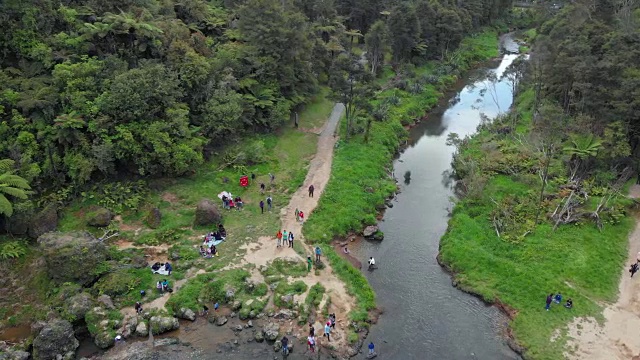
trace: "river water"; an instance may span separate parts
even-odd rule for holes
[[[452,203],[454,181],[450,176],[454,147],[445,145],[449,133],[456,133],[462,138],[475,132],[483,113],[491,118],[509,109],[513,99],[511,85],[499,77],[518,55],[503,55],[501,58],[471,72],[453,93],[420,124],[411,130],[408,148],[394,163],[394,172],[401,190],[394,202],[394,207],[387,210],[379,226],[386,236],[382,242],[362,242],[351,251],[365,265],[370,255],[375,258],[378,269],[365,273],[377,295],[378,304],[384,311],[377,324],[373,326],[367,341],[373,341],[380,359],[520,359],[506,345],[504,335],[508,320],[498,309],[486,305],[476,298],[452,287],[451,278],[436,262],[440,239],[446,230]],[[509,50],[518,49],[508,35],[503,40]],[[403,175],[407,170],[412,171],[410,184],[403,183]],[[489,74],[496,74],[498,80],[487,80]]]

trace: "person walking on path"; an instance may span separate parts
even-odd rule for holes
[[[273,184],[275,179],[275,174],[274,176],[271,172],[270,174],[269,172],[270,184]]]
[[[320,247],[316,246],[318,247],[315,248],[316,262],[320,262],[321,251]]]
[[[290,231],[289,234],[288,241],[289,247],[293,248],[293,243],[294,237],[293,232]]]
[[[311,335],[308,338],[308,344],[311,351],[313,354],[315,351],[315,337]]]
[[[549,294],[546,299],[546,305],[545,309],[548,311],[549,311],[551,303],[552,303],[553,294]]]
[[[276,236],[277,240],[277,247],[280,247],[281,246],[281,242],[283,235],[283,233],[279,230]]]
[[[329,318],[331,325],[332,328],[335,329],[336,320],[336,316],[335,313],[333,313],[329,315]]]
[[[368,346],[369,351],[369,355],[375,354],[374,353],[374,347],[375,347],[373,342],[369,342],[371,343]]]
[[[308,189],[309,195],[309,197],[313,197],[314,191],[314,186],[315,185],[311,184]]]
[[[264,212],[264,201],[261,200],[259,204],[259,205],[261,209],[261,214],[265,213]]]
[[[308,256],[307,259],[308,268],[308,272],[310,272],[312,267],[312,261],[311,256]]]
[[[299,221],[299,214],[300,212],[298,208],[297,209],[296,207],[295,212],[296,221]]]
[[[285,230],[283,230],[282,242],[283,240],[282,244],[284,247],[284,245],[288,240],[288,232]]]
[[[265,185],[264,183],[260,183],[261,194],[264,194],[265,190]]]
[[[270,195],[266,198],[268,209],[268,211],[271,212],[272,208],[272,199]]]
[[[632,278],[637,271],[638,271],[639,267],[638,263],[635,263],[631,265],[630,270],[631,276]]]
[[[301,210],[298,215],[300,223],[301,221],[301,224],[304,220],[304,214]]]
[[[324,329],[324,334],[327,338],[328,341],[330,341],[331,323],[330,321],[326,323]]]

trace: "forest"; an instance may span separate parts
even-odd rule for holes
[[[323,86],[345,84],[352,72],[344,70],[358,62],[354,44],[363,46],[372,65],[368,71],[379,74],[387,54],[394,67],[446,57],[466,35],[510,11],[510,0],[467,0],[462,2],[417,0],[413,1],[291,0],[206,1],[202,0],[137,0],[105,1],[89,0],[6,0],[0,4],[0,159],[4,159],[0,211],[4,218],[15,213],[27,214],[50,203],[64,204],[88,188],[89,184],[120,179],[142,179],[190,175],[211,157],[225,157],[223,149],[240,143],[247,134],[275,132]],[[235,154],[230,161],[251,163],[251,154],[239,160]],[[265,149],[258,143],[246,152],[259,153]]]

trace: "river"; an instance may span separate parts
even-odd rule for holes
[[[520,359],[506,344],[504,335],[508,320],[497,308],[485,305],[482,301],[453,287],[450,276],[436,262],[440,239],[446,230],[452,203],[454,181],[450,176],[454,147],[446,145],[447,135],[456,133],[462,138],[475,132],[483,113],[491,118],[509,109],[513,100],[511,85],[499,77],[517,56],[508,54],[471,72],[437,109],[429,114],[428,120],[411,129],[408,148],[394,161],[394,174],[399,181],[400,191],[395,200],[393,208],[387,209],[379,226],[386,238],[380,242],[365,241],[352,248],[352,254],[365,264],[370,255],[375,258],[378,269],[366,274],[377,295],[378,304],[384,311],[377,324],[372,327],[368,340],[374,342],[380,359]],[[501,40],[511,52],[518,48],[509,35]],[[404,184],[403,175],[407,170],[412,171],[410,184]],[[497,80],[487,80],[489,74],[497,74]]]

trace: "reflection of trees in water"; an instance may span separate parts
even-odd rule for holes
[[[444,187],[448,189],[452,188],[455,181],[455,178],[453,169],[448,169],[442,172],[442,180],[441,182]]]

